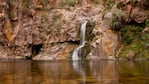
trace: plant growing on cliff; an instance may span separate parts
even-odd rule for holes
[[[149,20],[148,18],[145,22],[145,26],[148,27],[149,27]]]
[[[112,29],[116,31],[119,31],[122,27],[124,23],[124,21],[125,13],[123,11],[117,10],[119,11],[114,10],[113,12],[113,16],[110,21]]]
[[[95,22],[91,21],[90,20],[87,24],[86,35],[86,40],[90,42],[93,40],[94,36],[93,32],[92,34],[94,27],[95,29]]]
[[[134,56],[134,58],[144,58],[148,57],[149,52],[148,51],[149,34],[144,32],[143,34],[142,31],[144,27],[136,24],[126,24],[128,25],[124,25],[126,26],[120,30],[123,40],[124,48],[123,47],[122,51],[120,55],[123,57],[127,57],[125,56],[129,54],[129,51],[133,51],[131,52],[135,53]]]

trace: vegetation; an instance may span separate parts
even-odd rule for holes
[[[129,25],[128,25],[121,29],[121,34],[123,39],[124,47],[122,50],[121,54],[119,55],[122,57],[128,58],[126,56],[130,50],[131,51],[134,53],[134,57],[132,58],[147,58],[149,53],[148,51],[149,35],[148,33],[142,33],[142,31],[144,28],[144,27],[133,24]],[[148,24],[145,25],[148,26]]]
[[[87,24],[86,39],[87,41],[91,42],[93,40],[94,36],[93,32],[92,34],[94,27],[95,29],[95,22],[91,21],[90,20]]]

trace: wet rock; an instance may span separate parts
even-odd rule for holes
[[[130,60],[134,59],[135,53],[134,51],[128,51],[127,55],[126,53],[126,58]]]
[[[148,32],[149,32],[149,27],[147,27],[142,30],[143,33]]]
[[[73,51],[73,50],[77,45],[70,43],[55,43],[57,44],[52,44],[46,45],[50,47],[46,48],[46,47],[42,49],[43,50],[39,53],[40,54],[36,56],[32,59],[35,60],[59,60],[71,58],[68,56],[72,53],[69,53]]]
[[[96,37],[95,37],[93,42],[92,45],[92,50],[90,54],[90,56],[97,56],[101,59],[108,59],[110,55],[111,56],[116,56],[116,54],[119,48],[118,46],[120,46],[120,40],[118,35],[119,34],[114,31],[113,30],[111,24],[111,20],[114,16],[113,17],[113,12],[108,12],[107,14],[103,15],[104,17],[100,25],[96,26],[98,27],[94,29],[96,30],[93,30],[94,33]]]

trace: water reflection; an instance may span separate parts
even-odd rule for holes
[[[98,61],[73,61],[75,62],[69,61],[0,61],[0,84],[149,84],[148,79],[149,81],[149,62],[133,62],[127,61],[121,62],[109,60],[102,60]]]
[[[0,61],[0,84],[32,84],[31,73],[31,62],[29,61]]]

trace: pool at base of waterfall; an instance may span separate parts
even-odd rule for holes
[[[149,62],[147,61],[138,62],[128,61],[121,61],[107,60],[103,60],[89,61],[91,60],[77,61],[64,60],[54,61],[25,61],[27,60],[13,61],[1,60],[0,63],[0,84],[149,84]]]

